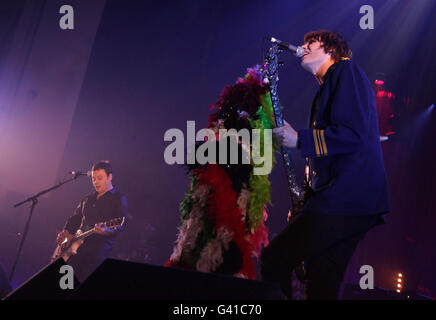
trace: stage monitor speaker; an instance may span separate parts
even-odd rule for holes
[[[64,274],[60,274],[60,268],[67,263],[61,258],[60,258],[42,269],[31,278],[7,296],[4,300],[63,300],[69,297],[69,295],[75,290],[69,289],[61,289],[60,284],[60,279]],[[74,277],[74,289],[78,288],[80,284],[76,277]]]
[[[249,280],[222,275],[192,271],[110,259],[106,259],[82,284],[79,288],[72,293],[70,299],[129,299],[168,300],[282,300],[283,296],[278,285],[261,281]]]
[[[403,298],[399,294],[392,290],[389,290],[377,287],[374,287],[374,289],[364,289],[366,290],[361,289],[359,285],[347,283],[348,284],[344,284],[344,288],[342,300],[400,300]]]
[[[432,300],[433,297],[427,296],[422,293],[410,290],[399,293],[393,290],[389,290],[377,287],[373,289],[369,289],[363,290],[357,285],[348,283],[344,285],[344,291],[342,300]]]

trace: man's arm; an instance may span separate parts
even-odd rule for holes
[[[333,94],[330,117],[331,124],[323,129],[306,129],[298,130],[298,138],[299,144],[303,157],[308,157],[312,158],[338,154],[356,152],[360,148],[367,137],[369,120],[373,95],[368,81],[364,75],[359,71],[355,65],[347,61],[341,67],[339,71],[337,83],[331,94]]]

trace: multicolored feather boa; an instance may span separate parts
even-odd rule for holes
[[[252,160],[250,164],[238,164],[224,165],[220,164],[192,165],[188,167],[191,174],[190,185],[180,206],[181,220],[175,247],[165,266],[193,269],[198,271],[223,273],[250,279],[257,278],[253,258],[258,258],[262,247],[268,245],[268,230],[264,223],[267,218],[267,205],[271,204],[270,193],[270,182],[267,175],[253,175],[253,169],[255,165]],[[215,111],[209,118],[208,128],[218,134],[219,129],[253,129],[272,129],[275,125],[268,85],[262,81],[264,77],[259,66],[249,68],[246,76],[237,80],[235,84],[224,88],[221,93],[217,102],[210,107]],[[261,156],[263,153],[263,142],[261,142]],[[240,150],[245,147],[239,143]],[[274,154],[276,146],[272,146]]]

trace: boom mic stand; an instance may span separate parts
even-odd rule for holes
[[[13,276],[23,247],[23,245],[29,229],[30,223],[35,207],[38,202],[38,198],[43,195],[62,186],[63,185],[76,179],[82,175],[79,171],[76,175],[75,173],[72,178],[67,179],[48,189],[42,191],[14,205],[14,209],[28,202],[31,202],[30,209],[30,213],[25,226],[21,240],[15,260],[9,277],[9,281],[12,281]]]

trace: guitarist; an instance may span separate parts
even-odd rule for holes
[[[85,280],[108,256],[114,244],[116,236],[123,227],[112,229],[103,226],[103,222],[116,218],[124,218],[127,214],[127,198],[112,186],[113,171],[112,166],[106,161],[100,161],[92,166],[92,181],[95,191],[81,200],[74,213],[67,221],[63,230],[57,235],[57,243],[61,244],[66,238],[71,239],[78,229],[85,231],[94,228],[96,232],[84,240],[84,242],[77,251],[77,253],[66,262],[73,267],[75,274],[80,281]]]
[[[313,74],[320,86],[313,102],[309,128],[296,130],[285,121],[285,126],[272,130],[277,142],[287,147],[298,149],[309,162],[311,194],[299,214],[292,218],[289,224],[264,250],[261,258],[262,276],[264,280],[278,283],[287,297],[292,297],[291,286],[291,278],[292,270],[305,263],[306,294],[308,299],[337,299],[339,289],[349,261],[353,254],[358,243],[372,227],[384,223],[384,216],[390,209],[387,181],[383,161],[374,93],[370,82],[362,70],[351,58],[351,52],[346,41],[337,33],[323,30],[305,34],[303,48],[305,53],[301,61],[302,67]]]

